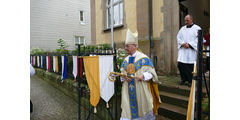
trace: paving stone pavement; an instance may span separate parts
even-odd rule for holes
[[[77,120],[78,118],[78,104],[71,98],[67,96],[60,91],[49,84],[45,81],[35,75],[31,77],[31,86],[30,97],[33,104],[33,111],[30,115],[30,119],[33,120]],[[86,115],[82,114],[87,112],[82,107],[81,112],[81,119],[84,120],[84,116],[86,119]],[[155,120],[170,120],[166,118],[158,115]],[[96,116],[93,114],[91,114],[89,120],[96,120]]]
[[[45,81],[35,75],[31,77],[31,86],[30,97],[33,104],[33,111],[30,115],[30,119],[33,120],[77,120],[78,118],[78,104],[71,98],[67,96],[60,91],[49,84]],[[83,112],[83,109],[80,111]],[[91,120],[91,116],[90,115],[90,120]],[[83,116],[81,112],[82,118]]]

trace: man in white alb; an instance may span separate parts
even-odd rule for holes
[[[182,27],[179,31],[177,35],[178,51],[178,57],[177,62],[178,60],[178,68],[180,72],[181,76],[181,80],[180,84],[183,85],[187,80],[188,82],[188,86],[191,86],[192,78],[192,73],[195,61],[196,61],[196,55],[198,40],[198,30],[201,30],[201,28],[197,25],[193,23],[193,19],[191,15],[186,15],[185,18],[185,23],[186,25]]]

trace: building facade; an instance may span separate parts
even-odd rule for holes
[[[209,15],[210,11],[210,4],[209,0],[113,0],[114,12],[113,10],[114,30],[114,41],[117,48],[123,48],[126,36],[127,29],[129,29],[133,32],[138,31],[139,48],[146,54],[149,56],[151,55],[153,59],[155,66],[156,70],[159,75],[164,74],[178,74],[177,65],[177,40],[176,38],[178,31],[183,24],[184,26],[184,18],[186,14],[192,14],[196,24],[202,27],[203,30],[206,30],[210,25],[210,19]],[[96,44],[111,43],[111,34],[110,27],[111,23],[110,0],[91,0],[91,32],[92,44]],[[153,47],[150,47],[150,38],[153,42]]]
[[[82,43],[87,45],[91,43],[91,25],[90,4],[90,0],[30,0],[30,48],[39,48],[45,50],[54,50],[59,48],[57,41],[60,39],[64,40],[68,46],[67,49],[72,50],[76,48],[75,43]]]

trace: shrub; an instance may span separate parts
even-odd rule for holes
[[[64,49],[68,47],[66,44],[66,42],[60,38],[57,42],[59,47],[61,48],[59,49]]]

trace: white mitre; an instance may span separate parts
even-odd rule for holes
[[[127,44],[136,44],[138,47],[138,32],[132,33],[128,28],[126,36],[125,46]]]

